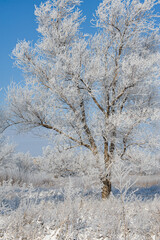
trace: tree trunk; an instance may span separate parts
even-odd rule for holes
[[[106,177],[107,178],[102,181],[103,182],[102,193],[102,199],[107,199],[109,196],[111,192],[111,181]]]
[[[108,153],[108,148],[109,148],[108,144],[108,140],[107,142],[105,138],[104,139],[104,154],[105,170],[107,171],[106,176],[101,179],[102,183],[103,183],[102,192],[102,199],[107,199],[109,196],[111,192],[111,185],[110,176],[111,174],[109,168],[111,162],[110,161],[110,157]]]

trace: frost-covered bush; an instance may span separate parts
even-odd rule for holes
[[[8,178],[7,176],[8,170],[9,172],[11,168],[12,170],[13,165],[12,162],[15,149],[14,150],[14,145],[8,143],[6,138],[1,134],[0,137],[0,181],[3,181],[4,178]]]
[[[23,183],[33,183],[33,185],[35,180],[38,173],[38,168],[34,163],[33,159],[29,153],[16,153],[15,148],[16,147],[12,144],[8,142],[10,141],[1,134],[0,137],[0,182],[6,181],[10,180],[13,184],[16,182],[20,184]],[[43,176],[41,176],[42,180]],[[39,180],[35,181],[38,182],[38,181]]]
[[[46,173],[50,173],[56,178],[61,177],[76,176],[91,175],[97,174],[96,170],[97,172],[96,158],[94,158],[93,154],[88,151],[84,151],[83,149],[79,149],[78,151],[74,151],[63,149],[60,151],[50,146],[47,146],[47,147],[43,149],[43,153],[41,157],[40,156],[36,158],[35,159],[36,163],[40,170],[46,172]]]

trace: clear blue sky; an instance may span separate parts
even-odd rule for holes
[[[36,41],[38,37],[38,34],[36,30],[37,26],[36,19],[34,15],[34,5],[39,5],[40,3],[46,1],[36,0],[0,0],[0,88],[6,88],[11,81],[19,81],[23,79],[20,71],[13,67],[13,61],[10,57],[12,51],[16,44],[18,40],[23,40],[23,39]],[[81,6],[85,16],[87,16],[87,20],[83,26],[85,32],[89,32],[93,31],[93,28],[89,28],[90,22],[91,17],[92,19],[92,14],[97,7],[100,2],[99,0],[84,0]],[[0,96],[2,101],[3,96],[2,92]]]
[[[10,57],[11,53],[15,46],[18,40],[22,40],[24,39],[36,42],[38,35],[36,30],[37,26],[36,19],[34,15],[34,5],[39,6],[40,3],[46,1],[36,0],[0,0],[0,87],[2,90],[0,93],[0,104],[3,104],[5,96],[5,90],[11,81],[19,82],[23,80],[23,76],[20,70],[13,66],[13,61]],[[16,136],[15,132],[9,131],[7,133],[10,137],[17,145],[17,151],[30,151],[34,155],[41,154],[41,150],[42,146],[48,144],[44,140],[33,137],[31,134],[25,135]],[[87,18],[85,24],[83,24],[84,32],[92,33],[93,29],[90,25],[90,20],[97,7],[101,1],[99,0],[84,0],[80,7],[83,11],[83,13]]]

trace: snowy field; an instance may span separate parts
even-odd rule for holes
[[[56,188],[56,186],[39,188],[37,187],[22,185],[24,186],[13,185],[9,182],[4,182],[0,189],[0,202],[1,206],[0,225],[0,239],[7,240],[25,239],[29,240],[33,239],[38,240],[86,240],[90,239],[94,240],[122,240],[160,240],[160,186],[156,185],[148,188],[140,188],[133,194],[135,188],[129,189],[120,193],[119,189],[113,187],[111,195],[108,200],[102,200],[101,197],[100,189],[96,187],[91,189],[78,187],[74,178],[67,179],[63,182],[68,182],[68,184],[61,184],[65,187]]]

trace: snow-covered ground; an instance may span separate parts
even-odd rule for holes
[[[131,190],[127,193],[120,194],[113,189],[113,192],[108,200],[101,200],[100,195],[100,190],[97,188],[93,188],[89,191],[75,186],[71,178],[66,188],[47,187],[45,188],[37,188],[30,186],[17,186],[7,182],[0,187],[0,207],[1,214],[0,217],[0,239],[5,240],[20,240],[24,239],[29,240],[89,240],[110,240],[160,240],[160,187],[156,186],[146,189],[139,189],[139,195],[132,194]]]

